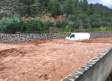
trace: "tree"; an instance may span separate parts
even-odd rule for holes
[[[27,9],[26,10],[27,12],[25,13],[28,13],[30,15],[31,10],[30,12],[30,6],[35,3],[35,0],[19,0],[19,2],[24,4],[25,5]]]
[[[80,10],[82,10],[82,6],[83,2],[84,1],[80,0],[79,5]]]
[[[42,5],[46,7],[48,7],[49,0],[38,0],[38,2]]]
[[[88,8],[88,1],[87,0],[83,0],[83,11],[86,11]]]
[[[106,17],[111,16],[110,12],[106,11],[102,14]]]
[[[74,5],[72,4],[74,4],[73,1],[74,0],[66,0],[65,3],[65,10],[66,14],[72,14],[73,12]]]
[[[51,16],[55,17],[57,14],[57,9],[54,5],[51,9]]]
[[[12,15],[14,16],[9,17],[5,18],[7,17],[3,17],[0,21],[0,30],[1,30],[6,33],[11,33],[15,34],[16,32],[21,30],[20,24],[21,20],[21,19],[20,15],[16,14]]]
[[[89,7],[90,15],[94,14],[95,10],[95,9],[92,3],[89,5]]]

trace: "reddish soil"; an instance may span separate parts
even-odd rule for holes
[[[59,81],[73,72],[86,63],[91,59],[100,53],[112,44],[112,37],[107,37],[109,38],[92,38],[89,40],[82,40],[76,41],[65,39],[61,39],[43,40],[39,40],[33,41],[30,43],[26,43],[8,44],[0,44],[0,81]]]

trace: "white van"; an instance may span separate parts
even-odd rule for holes
[[[75,40],[85,39],[89,39],[90,38],[90,34],[88,33],[70,33],[72,34],[68,37],[66,37],[66,39]]]

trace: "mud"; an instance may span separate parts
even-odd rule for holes
[[[7,44],[0,44],[0,81],[59,81],[73,72],[94,57],[100,53],[112,44],[112,37],[107,37],[109,38],[92,38],[89,40],[81,40],[75,41],[62,38],[62,39],[43,40],[39,40],[33,41],[30,43],[25,43]]]

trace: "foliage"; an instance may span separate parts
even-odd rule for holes
[[[78,19],[78,15],[72,15],[70,14],[68,18],[69,20],[74,21]]]
[[[66,14],[73,14],[74,8],[73,10],[74,5],[72,4],[74,4],[73,0],[65,0],[65,3],[64,10]]]
[[[100,26],[98,22],[91,22],[91,26],[92,28],[99,27]]]
[[[20,23],[21,31],[22,32],[26,33],[24,32],[27,30],[26,25],[26,21],[25,23],[22,19]]]
[[[90,28],[89,27],[89,23],[83,23],[83,25],[84,29]]]
[[[72,30],[72,29],[68,24],[65,28],[65,32],[71,32]]]
[[[19,0],[19,2],[24,4],[26,8],[26,14],[27,12],[30,16],[31,13],[30,6],[35,3],[35,0]]]
[[[69,20],[63,18],[62,23],[61,23],[64,28],[65,26],[69,25]]]
[[[93,16],[97,18],[101,18],[101,15],[99,14],[95,14],[97,13],[93,14]]]
[[[88,8],[88,1],[87,0],[83,0],[83,5],[82,3],[83,7],[83,11],[86,11]]]
[[[89,27],[89,23],[88,19],[84,19],[86,20],[83,20],[83,25],[84,29],[90,28]]]
[[[110,12],[106,11],[102,14],[106,17],[107,17],[111,15]]]
[[[57,14],[57,9],[54,5],[51,9],[51,16],[55,17]]]
[[[106,27],[100,27],[100,31],[108,31],[109,29],[109,28],[105,26]]]
[[[0,15],[0,19],[5,16],[4,15],[2,12]]]
[[[46,31],[47,30],[49,30],[50,26],[53,26],[55,22],[50,20],[49,18],[48,20],[45,20],[44,22]]]
[[[91,22],[99,22],[99,18],[98,18],[93,15],[91,15],[90,18]]]
[[[89,9],[90,15],[93,15],[95,13],[95,9],[92,3],[89,5]]]
[[[21,27],[19,27],[20,25],[20,15],[16,14],[10,17],[5,18],[7,17],[3,17],[0,21],[0,29],[5,32],[8,33],[14,33],[12,34],[16,33],[16,32],[21,30]]]
[[[69,25],[69,20],[67,20],[63,18],[62,22],[59,18],[59,20],[56,20],[56,27],[61,27],[59,28],[64,27],[68,25]]]
[[[101,25],[104,27],[108,25],[107,21],[102,21]]]
[[[60,20],[56,20],[56,27],[62,27],[61,20],[59,19]]]
[[[79,19],[82,19],[83,20],[87,18],[87,15],[85,14],[79,14]]]
[[[74,21],[71,25],[72,29],[78,29],[80,25],[80,21],[78,20]]]

